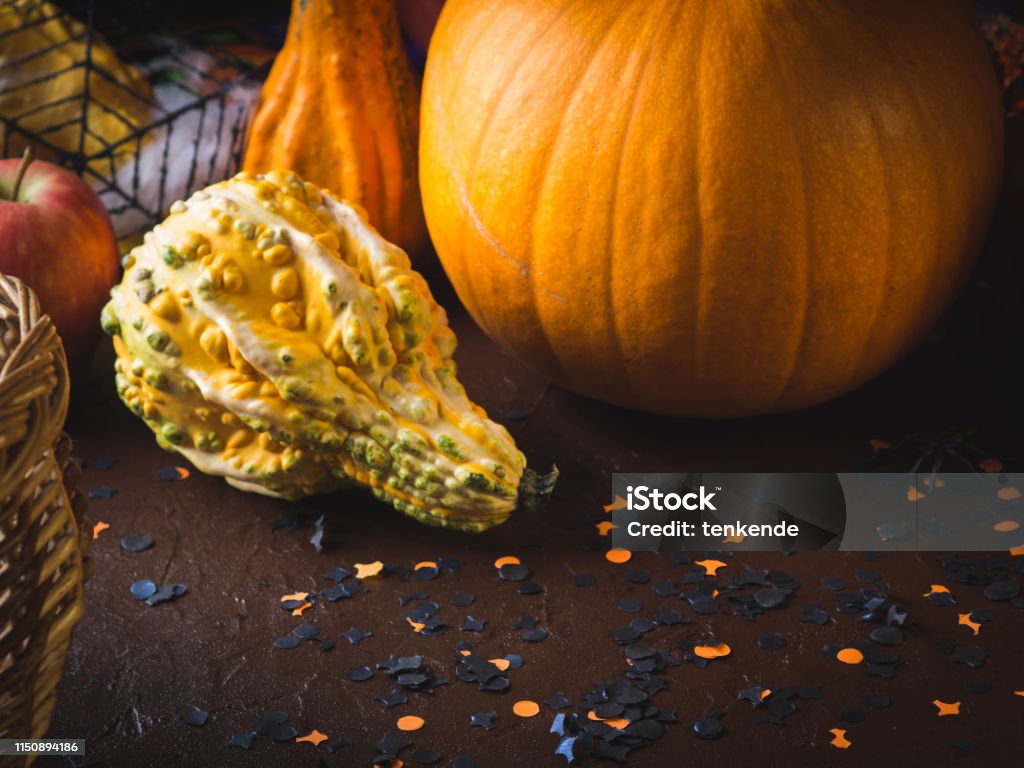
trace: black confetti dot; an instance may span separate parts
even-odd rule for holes
[[[123,537],[121,541],[121,546],[124,550],[135,553],[143,552],[154,546],[154,540],[151,536],[143,534],[134,534]]]
[[[196,727],[201,727],[205,725],[209,717],[209,712],[194,706],[190,706],[181,719],[186,724]]]
[[[521,637],[524,641],[534,643],[540,642],[546,639],[548,635],[547,631],[543,628],[538,627],[538,628],[527,630],[522,633]]]
[[[175,481],[183,479],[180,471],[174,466],[168,466],[160,469],[155,473],[158,479],[162,481]]]
[[[882,645],[891,646],[900,645],[903,641],[903,633],[899,628],[892,626],[882,626],[873,630],[870,634],[871,640]]]
[[[414,758],[417,764],[424,765],[434,765],[441,759],[441,755],[438,751],[430,749],[422,749],[424,750],[419,750],[414,753]]]
[[[521,595],[533,595],[543,593],[543,588],[538,584],[531,581],[518,583],[517,592]]]
[[[587,587],[591,586],[596,582],[596,578],[592,574],[586,573],[576,573],[573,577],[573,582],[576,587]]]
[[[295,728],[286,724],[279,724],[273,728],[270,734],[273,741],[281,743],[292,741],[297,736],[297,732]]]
[[[719,720],[715,718],[701,718],[693,723],[693,731],[699,738],[709,740],[717,739],[722,734],[723,728]]]
[[[765,588],[759,590],[755,593],[754,598],[758,605],[765,609],[773,608],[783,604],[787,599],[789,592],[786,590],[774,588]]]
[[[300,639],[314,639],[319,638],[319,630],[314,624],[303,624],[295,627],[292,631],[293,636]]]
[[[847,584],[845,580],[839,577],[828,576],[821,578],[821,586],[828,591],[841,591],[846,589]]]
[[[648,583],[651,579],[651,575],[648,571],[641,569],[628,571],[627,578],[629,582],[636,584],[643,584]]]
[[[618,606],[619,610],[625,613],[637,613],[644,609],[642,601],[635,599],[623,599]]]
[[[684,623],[684,618],[680,612],[674,609],[666,608],[655,612],[654,621],[659,624],[669,626]]]
[[[783,636],[778,633],[767,633],[760,636],[757,641],[758,647],[767,651],[775,651],[779,650],[785,646],[786,642]]]
[[[227,746],[251,750],[254,746],[257,735],[254,731],[247,733],[234,733],[227,742]]]
[[[879,692],[868,692],[863,699],[863,703],[870,708],[875,709],[883,709],[889,707],[891,703],[891,699],[889,695]]]
[[[872,569],[863,569],[856,571],[855,576],[856,580],[865,583],[874,583],[880,580],[881,576],[878,572]]]
[[[451,604],[458,607],[467,607],[471,605],[475,602],[475,595],[471,593],[455,593],[450,599]]]
[[[509,663],[509,670],[515,670],[520,668],[524,665],[524,661],[522,657],[516,654],[509,654],[504,657]]]
[[[145,579],[134,582],[131,586],[130,589],[132,595],[135,600],[145,600],[153,595],[158,590],[156,585],[152,580]]]
[[[499,577],[503,580],[515,582],[524,581],[530,577],[531,573],[529,569],[524,565],[520,563],[505,563],[498,570]]]
[[[984,591],[984,596],[990,600],[995,601],[1006,601],[1017,597],[1020,591],[1018,586],[1015,582],[1008,579],[1002,579],[993,582],[986,587]]]
[[[368,666],[357,666],[348,668],[346,675],[349,680],[359,682],[367,680],[372,677],[372,672]]]
[[[479,763],[474,758],[469,756],[460,755],[455,757],[452,764],[452,768],[479,768]]]
[[[408,703],[407,697],[399,690],[395,689],[389,694],[385,696],[379,696],[375,699],[388,707],[392,707],[402,705]]]
[[[290,636],[286,636],[275,639],[273,643],[274,647],[283,650],[292,650],[298,647],[301,642],[298,637]]]
[[[88,491],[88,497],[91,499],[111,500],[118,492],[118,488],[106,485],[100,485]]]

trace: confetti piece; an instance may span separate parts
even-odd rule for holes
[[[618,564],[623,564],[631,560],[632,552],[624,549],[611,549],[605,553],[605,558],[610,562]]]
[[[938,709],[937,715],[941,717],[944,716],[952,716],[960,714],[960,702],[958,701],[948,703],[937,699],[932,702]]]
[[[421,729],[425,723],[424,719],[420,717],[412,715],[407,715],[398,719],[396,724],[399,730],[404,731],[416,731]]]
[[[941,478],[936,478],[935,484],[935,488],[945,488],[945,481]],[[929,476],[925,476],[922,481],[924,485],[930,486],[932,482],[932,478]]]
[[[594,525],[597,529],[600,536],[607,536],[609,532],[613,529],[618,528],[615,524],[609,521],[603,521]]]
[[[972,629],[975,636],[979,635],[981,624],[971,620],[971,613],[965,613],[961,614],[958,614],[959,618],[958,623],[961,625],[967,626]]]
[[[300,605],[292,610],[291,615],[294,616],[301,616],[303,612],[312,606],[312,603],[307,601],[303,601]]]
[[[861,663],[864,659],[862,652],[854,648],[845,648],[836,653],[836,659],[844,663],[852,665]]]
[[[99,521],[94,525],[92,539],[97,539],[102,532],[110,528],[109,524],[103,521]]]
[[[884,450],[891,449],[891,444],[886,441],[879,439],[870,439],[868,442],[873,452],[877,454]]]
[[[921,493],[918,489],[913,486],[909,486],[907,494],[907,500],[911,502],[916,502],[921,500],[925,498],[925,494]]]
[[[1010,548],[1009,553],[1012,556],[1024,556],[1024,543]]]
[[[1021,491],[1014,486],[1006,486],[999,489],[996,495],[999,499],[1007,501],[1018,499],[1022,496]]]
[[[588,712],[588,718],[593,721],[601,722],[617,730],[622,730],[630,725],[630,721],[623,717],[603,718],[597,715],[595,711],[592,710]]]
[[[993,529],[998,532],[1012,532],[1018,530],[1020,527],[1020,523],[1013,520],[1005,520],[994,524]]]
[[[488,661],[493,664],[501,671],[507,671],[510,666],[510,661],[504,658],[500,658],[498,659],[492,659]]]
[[[413,568],[414,571],[422,569],[431,568],[437,568],[437,563],[430,561],[425,561],[415,564]]]
[[[169,466],[161,469],[156,472],[158,479],[165,481],[175,481],[187,479],[190,474],[188,469],[178,466]]]
[[[354,567],[356,568],[356,578],[361,579],[378,575],[383,568],[383,563],[380,561],[376,561],[369,563],[356,563]]]
[[[499,569],[505,565],[517,565],[521,563],[518,557],[512,556],[505,556],[497,559],[494,563],[494,567]]]
[[[948,594],[950,592],[948,588],[942,585],[936,584],[931,584],[929,592],[923,594],[924,597],[929,597],[933,595],[933,594],[946,593]]]
[[[851,742],[846,737],[847,730],[835,728],[830,730],[834,737],[830,743],[835,747],[842,749],[847,749],[851,746]]]
[[[1018,691],[1014,691],[1014,695],[1022,697],[1024,697],[1024,690],[1020,690]]]
[[[726,644],[723,643],[712,646],[706,645],[699,645],[693,648],[694,652],[698,657],[706,659],[712,659],[726,656],[731,653],[731,648]]]
[[[536,716],[540,712],[540,707],[536,702],[528,700],[519,700],[513,706],[513,713],[520,717],[527,718]]]
[[[412,628],[414,632],[419,633],[427,626],[423,623],[417,622],[407,616],[406,620]]]
[[[287,594],[280,597],[280,602],[299,601],[304,601],[308,598],[309,594],[308,592],[295,592],[297,593]]]
[[[299,737],[295,739],[296,743],[310,743],[317,746],[329,737],[316,729],[313,729],[310,733],[305,736]]]
[[[718,570],[722,568],[727,567],[727,563],[717,560],[703,560],[701,561],[696,561],[695,564],[701,566],[705,569],[706,575],[711,576],[715,576]]]
[[[627,504],[625,500],[621,497],[617,495],[614,500],[612,504],[606,505],[603,507],[605,512],[609,513],[616,510],[626,508]]]
[[[734,535],[732,536],[728,536],[722,539],[722,543],[729,543],[738,544],[742,543],[745,539],[745,535]]]
[[[992,458],[987,458],[978,463],[978,467],[983,471],[987,473],[993,473],[1002,472],[1004,465],[999,459]]]

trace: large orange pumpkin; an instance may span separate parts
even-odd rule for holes
[[[612,403],[668,414],[735,416],[800,408],[840,395],[876,375],[918,342],[954,296],[985,236],[999,184],[1003,140],[998,87],[968,3],[955,0],[858,0],[450,0],[444,8],[428,55],[421,116],[420,176],[427,222],[435,247],[462,301],[487,333],[512,353],[572,389]]]
[[[415,256],[428,246],[417,184],[418,86],[405,56],[394,0],[294,0],[286,40],[261,91],[261,102],[253,123],[242,167],[253,174],[286,168],[366,209],[371,223],[387,238]]]

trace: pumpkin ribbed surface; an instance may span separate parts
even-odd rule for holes
[[[462,301],[486,332],[509,351],[569,388],[611,403],[668,414],[735,416],[795,409],[831,399],[874,377],[921,339],[960,287],[984,238],[999,186],[1002,128],[998,89],[968,2],[863,2],[659,0],[450,0],[433,37],[424,81],[420,183],[431,238]]]

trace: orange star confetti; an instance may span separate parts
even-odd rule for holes
[[[700,561],[696,561],[695,564],[704,567],[707,576],[715,576],[718,570],[727,566],[728,564],[722,561],[716,560],[704,560]]]
[[[960,714],[960,702],[958,701],[948,703],[937,699],[932,702],[938,709],[937,715],[941,717],[944,716],[952,716]]]
[[[540,709],[539,705],[535,702],[530,700],[521,700],[514,703],[513,708],[513,713],[520,717],[527,718],[536,716],[539,713]]]
[[[1021,497],[1021,491],[1014,486],[1006,486],[998,490],[996,495],[999,499],[1008,501],[1017,499]]]
[[[1005,520],[997,523],[993,526],[993,529],[998,532],[1012,532],[1018,530],[1020,527],[1020,523],[1013,520]]]
[[[925,494],[921,493],[915,486],[909,486],[907,493],[907,500],[911,502],[915,502],[925,498]]]
[[[312,606],[312,603],[305,601],[300,605],[291,611],[291,616],[302,616],[303,612]]]
[[[419,633],[424,629],[425,625],[424,623],[415,622],[411,618],[407,617],[406,618],[407,621],[412,628],[414,632]]]
[[[924,597],[929,597],[934,594],[943,593],[949,593],[950,590],[946,587],[942,585],[938,584],[931,584],[929,592],[923,594]]]
[[[961,625],[967,626],[972,629],[975,636],[979,635],[981,624],[971,620],[971,613],[964,613],[962,614],[958,614],[958,624]]]
[[[619,496],[616,496],[612,504],[606,505],[603,507],[605,512],[609,513],[615,510],[626,508],[627,505],[626,500]]]
[[[436,568],[438,563],[431,561],[424,561],[414,565],[413,569],[414,571],[426,568]]]
[[[425,723],[424,719],[420,717],[412,715],[407,715],[398,719],[396,724],[399,730],[404,731],[416,731],[421,729]]]
[[[981,470],[987,473],[993,473],[1002,472],[1004,465],[1000,460],[993,458],[989,458],[981,461],[978,465]]]
[[[463,649],[458,652],[463,656],[467,656],[471,655],[471,651],[464,649]]]
[[[624,549],[610,549],[605,554],[605,558],[610,562],[618,564],[623,564],[631,560],[632,552]]]
[[[698,657],[706,659],[712,659],[726,656],[731,653],[731,649],[727,644],[721,643],[713,646],[707,645],[699,645],[694,648],[694,652]]]
[[[617,527],[615,524],[609,521],[603,521],[594,525],[598,530],[600,536],[607,536],[610,531],[611,530]]]
[[[375,561],[370,563],[355,563],[356,572],[355,577],[361,579],[378,575],[383,570],[383,563],[380,561]]]
[[[853,665],[861,663],[864,659],[862,652],[855,648],[844,648],[837,653],[836,658],[843,663]]]
[[[830,730],[830,732],[834,737],[831,742],[831,745],[840,749],[847,749],[851,746],[851,742],[846,737],[847,730],[843,729],[835,728]]]
[[[506,659],[500,658],[498,659],[492,659],[488,661],[493,664],[501,671],[506,671],[510,666],[510,662]]]
[[[505,565],[516,565],[521,564],[520,558],[513,556],[505,556],[497,559],[494,563],[494,567],[499,569]]]
[[[305,736],[299,737],[295,739],[296,743],[310,743],[317,746],[329,737],[316,729],[313,729],[310,733]]]
[[[742,543],[745,539],[745,535],[735,535],[733,536],[728,536],[722,539],[722,543],[731,543],[738,544]]]
[[[294,593],[288,594],[281,596],[280,600],[281,602],[292,601],[304,601],[308,598],[309,594],[308,592],[298,592]]]
[[[110,528],[109,524],[103,521],[99,521],[94,525],[92,537],[94,540],[97,539],[102,532]]]

